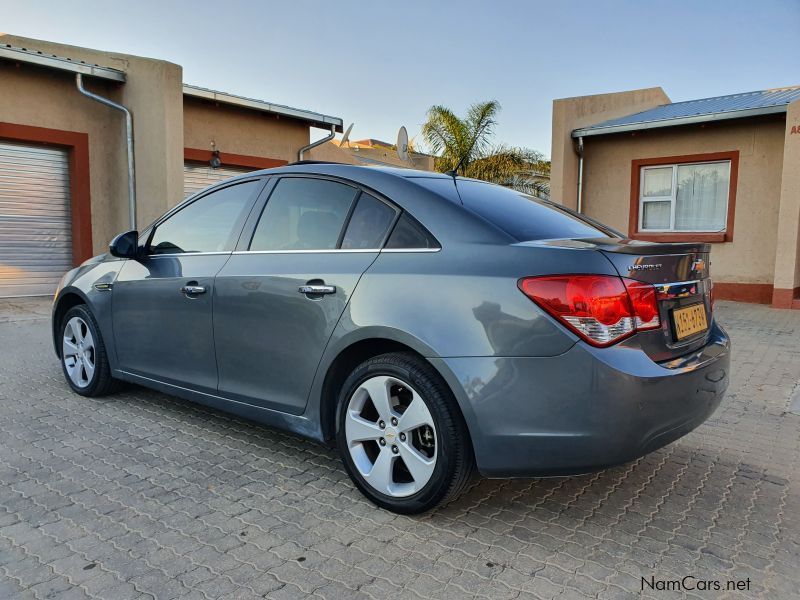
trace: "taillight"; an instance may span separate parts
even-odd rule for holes
[[[660,327],[660,322],[657,299],[657,292],[655,287],[650,284],[638,281],[627,279],[622,279],[631,300],[635,322],[635,329],[639,330],[656,329]]]
[[[639,330],[654,329],[660,326],[656,289],[650,284],[609,275],[561,275],[524,278],[518,284],[521,291],[537,304],[594,346],[608,346]]]

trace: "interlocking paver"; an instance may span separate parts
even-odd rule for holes
[[[296,437],[132,385],[108,399],[85,399],[69,392],[50,346],[47,303],[35,300],[0,301],[0,597],[16,598],[322,598],[516,598],[549,599],[664,598],[665,592],[643,588],[642,578],[752,580],[749,589],[719,597],[800,598],[800,416],[789,409],[800,382],[800,311],[781,311],[755,305],[718,302],[718,316],[734,340],[731,389],[719,410],[707,423],[681,441],[630,464],[582,477],[535,480],[473,481],[460,499],[425,515],[409,518],[377,510],[351,486],[334,451]],[[686,591],[684,598],[718,597],[708,592]]]

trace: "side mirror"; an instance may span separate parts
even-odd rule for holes
[[[139,235],[137,230],[131,230],[116,236],[109,244],[109,251],[112,256],[123,258],[135,258],[138,254],[138,243]]]

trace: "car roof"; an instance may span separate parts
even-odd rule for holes
[[[453,200],[452,195],[432,190],[417,183],[422,179],[455,182],[453,176],[442,173],[392,167],[378,167],[308,161],[247,173],[231,178],[228,182],[259,176],[302,175],[321,175],[347,180],[371,190],[389,199],[422,223],[439,240],[456,238],[488,243],[502,241],[508,242],[510,237],[471,211],[465,210],[461,203]],[[459,182],[465,178],[458,177]]]
[[[390,176],[409,178],[451,178],[451,176],[436,172],[385,166],[367,166],[321,161],[301,161],[281,166],[248,173],[245,176],[252,176],[256,174],[283,174],[294,173],[338,175],[342,177],[357,179],[359,174],[367,175],[376,173],[380,173]]]

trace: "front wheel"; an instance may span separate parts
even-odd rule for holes
[[[460,494],[472,471],[472,453],[466,426],[450,390],[435,370],[424,360],[410,353],[393,353],[375,357],[364,362],[353,371],[342,387],[338,404],[337,441],[344,465],[354,483],[364,495],[377,505],[397,513],[412,514],[423,512]]]
[[[119,382],[112,378],[104,342],[94,317],[85,305],[78,305],[71,308],[64,316],[61,323],[61,364],[67,382],[74,391],[83,396],[102,396],[117,390]]]

